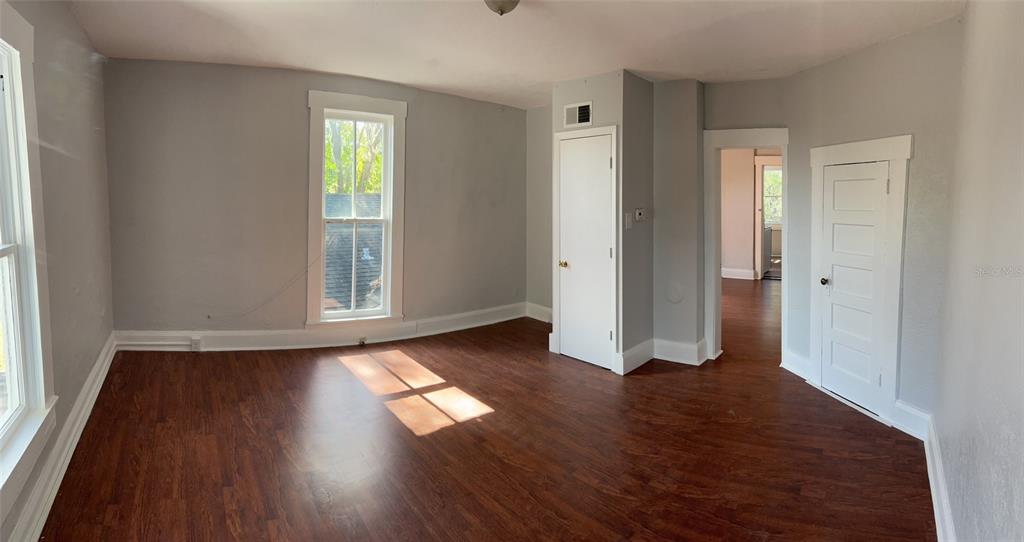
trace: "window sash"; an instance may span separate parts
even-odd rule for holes
[[[349,217],[327,217],[327,195],[323,170],[319,184],[321,217],[320,278],[319,292],[320,316],[321,321],[347,320],[390,315],[391,294],[391,225],[392,205],[394,116],[345,110],[325,109],[321,123],[321,128],[330,120],[354,122],[351,201]],[[356,171],[359,146],[357,122],[373,122],[383,124],[383,130],[380,217],[357,217],[356,196],[361,193],[356,191]],[[327,287],[327,228],[329,224],[353,224],[351,271],[351,289],[348,309],[329,309],[325,306]],[[360,225],[382,225],[381,270],[381,307],[369,309],[357,309],[357,272],[358,230]],[[325,162],[327,150],[324,144],[321,153],[321,163]]]
[[[26,382],[31,360],[27,359],[24,339],[32,334],[24,326],[30,325],[21,302],[23,297],[24,275],[32,269],[22,269],[24,260],[19,257],[20,243],[26,235],[26,229],[21,222],[27,218],[20,208],[24,196],[19,165],[19,129],[15,98],[17,78],[13,77],[17,64],[10,62],[6,55],[0,54],[0,73],[4,74],[4,90],[0,95],[0,189],[0,270],[0,287],[2,298],[8,301],[0,305],[0,319],[4,328],[3,344],[6,360],[7,411],[0,418],[0,450],[4,447],[10,435],[28,409]]]
[[[19,302],[20,276],[16,245],[8,244],[0,248],[0,288],[3,292],[2,298],[10,301],[0,305],[0,319],[4,328],[3,345],[7,362],[6,374],[8,395],[7,402],[9,410],[0,417],[0,443],[4,442],[4,437],[12,426],[16,425],[21,414],[25,409],[25,398],[24,375],[26,370],[22,344],[23,333],[21,327],[23,323]]]

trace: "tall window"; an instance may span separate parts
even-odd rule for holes
[[[765,225],[782,225],[782,168],[778,166],[763,166],[763,215]]]
[[[401,175],[399,153],[404,147],[396,143],[404,132],[405,103],[358,96],[314,91],[310,93],[311,123],[311,195],[311,215],[317,218],[310,226],[310,304],[309,319],[311,323],[396,315],[400,302],[400,289],[395,287],[400,276],[400,257],[396,258],[396,244],[400,247],[401,230],[396,210],[401,208]]]
[[[32,256],[25,253],[23,240],[24,230],[21,226],[20,197],[22,192],[20,164],[18,123],[16,119],[11,57],[0,54],[0,123],[0,438],[7,433],[25,407],[25,391],[26,361],[23,351],[23,327],[26,323],[21,311],[23,260]]]

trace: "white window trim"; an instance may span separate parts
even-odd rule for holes
[[[771,161],[779,163],[768,163],[762,160],[762,161],[754,160],[758,163],[757,172],[761,181],[762,188],[764,184],[764,171],[769,168],[777,168],[781,173],[783,168],[780,160]],[[764,225],[776,230],[781,229],[782,221],[780,216],[779,222],[772,222],[764,221]],[[764,205],[763,200],[767,197],[778,198],[781,202],[784,196],[765,196],[762,189],[762,193],[761,195],[762,201],[756,203],[759,203],[763,214]]]
[[[309,182],[307,280],[307,326],[368,320],[404,319],[402,301],[403,297],[405,130],[407,111],[406,102],[341,93],[311,90],[309,94],[310,123],[309,146]],[[392,125],[391,143],[392,147],[392,161],[390,198],[386,193],[382,207],[390,208],[390,226],[385,246],[390,247],[384,272],[387,290],[384,299],[384,310],[353,317],[350,312],[342,318],[330,319],[322,309],[323,259],[323,156],[324,148],[323,123],[331,111],[345,112],[348,116],[390,117]]]
[[[22,354],[24,360],[24,408],[0,441],[0,522],[5,521],[38,460],[55,427],[54,406],[57,400],[54,390],[50,339],[49,298],[46,264],[45,229],[43,214],[33,64],[34,28],[6,2],[0,1],[0,52],[11,66],[10,81],[5,81],[5,98],[9,95],[14,105],[10,121],[13,125],[15,156],[10,172],[15,176],[14,182],[19,188],[15,204],[22,216],[19,243],[23,251],[20,261],[20,313],[22,324]]]

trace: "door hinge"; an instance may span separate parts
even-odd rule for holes
[[[879,373],[878,378],[878,386],[881,387],[882,385],[882,375],[883,374]]]
[[[613,330],[609,330],[609,340],[613,340]]]
[[[890,183],[891,179],[887,178],[886,181],[886,193],[887,195],[890,194]]]
[[[609,258],[613,258],[613,247],[609,247]]]
[[[613,167],[613,157],[610,156],[609,159],[609,168],[612,169]]]
[[[4,77],[1,73],[0,76],[0,92],[5,92],[5,82]]]

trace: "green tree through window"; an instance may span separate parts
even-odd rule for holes
[[[325,122],[324,167],[324,191],[329,194],[380,194],[383,178],[383,167],[384,125],[378,122],[329,119]]]
[[[780,225],[782,222],[782,168],[775,166],[765,166],[763,169],[763,215],[765,225]]]

